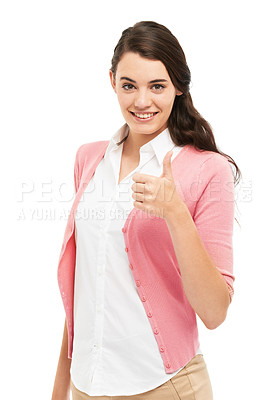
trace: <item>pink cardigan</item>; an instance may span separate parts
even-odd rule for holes
[[[179,264],[176,257],[166,221],[159,217],[151,216],[133,207],[122,229],[124,237],[129,264],[136,286],[161,354],[166,372],[171,373],[183,366],[193,358],[200,346],[195,312],[189,303],[183,288]],[[232,244],[234,209],[234,178],[231,166],[225,157],[217,153],[209,151],[199,151],[190,145],[185,145],[172,162],[172,169],[177,191],[186,204],[205,247],[227,284],[231,300],[233,295],[233,249]],[[82,195],[94,173],[97,166],[105,154],[109,141],[99,141],[82,145],[77,149],[74,171],[74,178],[76,195],[68,218],[58,264],[58,282],[66,315],[68,335],[68,358],[72,358],[74,327],[73,319],[74,284],[76,253],[74,218],[79,201]]]

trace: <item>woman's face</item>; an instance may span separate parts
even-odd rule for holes
[[[171,112],[176,94],[177,95],[183,94],[175,88],[163,63],[158,60],[150,60],[142,57],[136,53],[130,52],[126,52],[118,63],[115,80],[110,69],[109,73],[112,86],[117,95],[121,110],[124,118],[130,129],[130,134],[160,134],[167,126],[167,122]]]

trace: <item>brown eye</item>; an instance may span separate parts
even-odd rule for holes
[[[165,87],[164,86],[160,84],[156,84],[152,87],[154,88],[155,87],[157,91],[161,90]]]
[[[129,90],[133,88],[134,86],[131,84],[125,84],[121,87],[125,89],[125,90]]]

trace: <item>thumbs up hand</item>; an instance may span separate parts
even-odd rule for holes
[[[177,192],[173,177],[171,159],[173,151],[166,152],[163,162],[163,171],[161,176],[157,177],[146,174],[139,173],[135,173],[132,178],[135,183],[130,187],[133,191],[132,197],[135,199],[134,203],[134,207],[155,216],[166,219],[172,216],[174,211],[178,210],[178,207],[186,206]]]

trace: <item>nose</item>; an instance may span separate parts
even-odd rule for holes
[[[149,92],[145,89],[146,90],[141,90],[137,91],[135,97],[134,101],[134,105],[137,110],[142,110],[146,109],[151,106],[152,102],[151,97]]]

